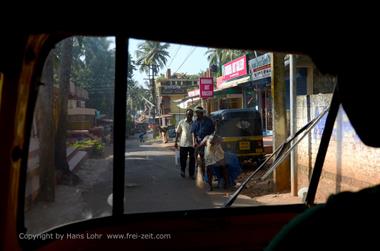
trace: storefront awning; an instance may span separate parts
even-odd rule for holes
[[[230,81],[222,83],[215,91],[216,92],[218,92],[228,88],[235,87],[239,85],[250,81],[250,76],[245,76],[245,77]]]
[[[198,97],[192,97],[194,98],[189,98],[183,99],[178,105],[177,103],[177,107],[181,108],[182,109],[186,109],[194,105],[194,104],[198,104],[200,102],[200,98]]]
[[[165,118],[172,117],[172,114],[165,114],[155,117],[159,119],[161,118]]]

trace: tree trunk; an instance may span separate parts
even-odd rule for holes
[[[153,83],[151,84],[152,90],[152,99],[154,106],[153,108],[152,106],[152,113],[151,113],[153,120],[154,127],[153,128],[153,136],[155,139],[158,135],[159,137],[159,131],[157,126],[161,126],[156,124],[156,116],[157,102],[156,91],[156,87],[154,77],[154,72],[153,70],[152,74],[153,77],[151,81]]]
[[[59,77],[59,108],[58,125],[55,137],[56,144],[55,149],[55,165],[57,169],[58,175],[58,179],[60,183],[68,185],[76,185],[79,181],[79,177],[71,172],[69,168],[68,162],[66,156],[66,152],[67,144],[66,146],[67,134],[67,117],[68,101],[70,81],[72,58],[73,42],[72,38],[66,38],[62,43],[62,51],[60,68]]]
[[[39,159],[40,181],[40,191],[39,196],[41,200],[52,202],[55,198],[55,179],[54,156],[54,136],[53,113],[53,76],[54,72],[53,65],[53,51],[51,51],[46,60],[42,76],[42,81],[45,85],[40,87],[38,96],[36,114],[39,139]]]
[[[285,141],[288,136],[287,118],[285,97],[286,93],[285,84],[285,77],[284,54],[280,53],[272,53],[272,86],[273,108],[273,131],[274,135],[273,142],[273,149],[277,148]],[[276,192],[284,192],[290,190],[290,160],[288,156],[277,168],[274,173],[275,188]]]

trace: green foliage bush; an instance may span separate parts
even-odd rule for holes
[[[71,144],[72,147],[76,147],[80,150],[85,150],[90,152],[96,156],[99,156],[103,154],[105,146],[106,145],[99,140],[87,139],[88,140],[83,140],[75,142],[76,143]]]

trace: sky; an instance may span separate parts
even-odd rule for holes
[[[170,57],[167,62],[167,65],[157,74],[160,75],[161,73],[165,74],[167,68],[170,68],[173,75],[176,71],[179,73],[196,74],[206,70],[209,65],[205,52],[207,51],[207,47],[197,47],[184,45],[174,44],[170,44],[169,50]],[[129,51],[131,55],[134,60],[136,60],[135,51],[140,43],[144,42],[144,40],[129,39]],[[148,77],[144,73],[140,73],[138,69],[134,73],[134,78],[140,85],[145,86],[146,78]]]

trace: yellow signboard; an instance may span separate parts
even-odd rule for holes
[[[241,141],[243,142],[239,142],[239,149],[242,150],[250,150],[250,142],[248,141]]]

